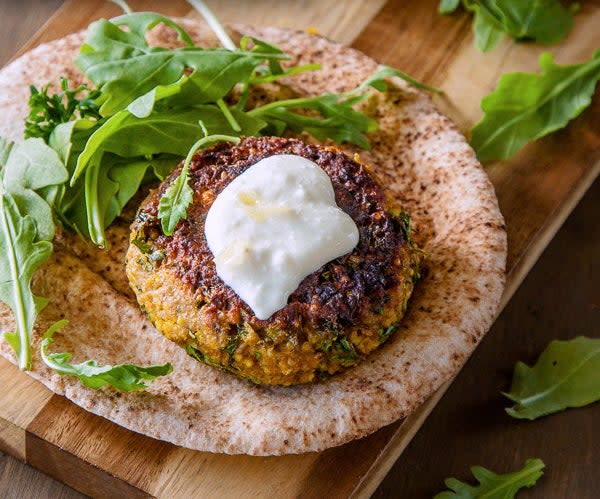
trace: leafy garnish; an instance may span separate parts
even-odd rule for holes
[[[516,404],[506,409],[507,413],[515,418],[532,420],[571,407],[580,407],[600,400],[600,339],[578,337],[569,341],[552,341],[542,353],[534,366],[530,367],[520,361],[515,367],[510,393],[503,394]]]
[[[438,6],[438,12],[441,14],[448,14],[452,13],[457,9],[460,4],[460,0],[440,0],[440,2]]]
[[[480,104],[485,113],[484,117],[472,130],[472,145],[481,161],[509,158],[528,142],[537,139],[565,126],[569,121],[579,115],[590,103],[597,82],[600,78],[600,50],[597,50],[591,60],[582,64],[561,66],[553,63],[553,56],[549,53],[542,54],[539,61],[543,74],[521,73],[512,73],[503,75],[495,91],[484,98]]]
[[[377,130],[377,124],[374,120],[355,110],[353,106],[365,99],[366,95],[345,95],[325,94],[320,96],[300,98],[273,102],[254,109],[247,113],[251,116],[269,123],[265,134],[282,135],[288,130],[297,133],[306,131],[321,141],[330,138],[339,143],[344,142],[353,143],[364,149],[370,149],[365,133]],[[305,114],[306,109],[318,113],[318,116]]]
[[[37,236],[43,240],[51,240],[54,235],[54,225],[51,205],[57,193],[56,186],[62,185],[68,178],[68,174],[57,153],[38,138],[32,138],[12,146],[2,170],[3,186],[12,196],[21,214],[25,214],[31,216],[36,226]]]
[[[183,219],[187,219],[187,209],[193,198],[193,192],[188,182],[189,172],[189,165],[195,153],[200,149],[216,142],[225,141],[237,144],[241,140],[237,137],[224,135],[207,135],[199,140],[190,148],[181,171],[177,178],[170,185],[160,199],[158,210],[158,215],[161,220],[161,225],[165,235],[171,236],[178,222]]]
[[[76,196],[69,196],[68,210],[59,210],[65,223],[100,246],[106,246],[104,231],[129,199],[124,193],[135,193],[146,172],[160,154],[162,165],[171,156],[173,167],[182,159],[193,143],[202,137],[198,122],[202,120],[211,135],[250,136],[308,132],[318,139],[353,143],[363,148],[369,147],[365,133],[377,130],[377,123],[353,107],[367,97],[368,87],[385,89],[384,77],[399,76],[422,88],[427,88],[403,73],[385,67],[374,77],[350,92],[292,99],[267,104],[251,110],[245,110],[251,87],[301,72],[316,69],[315,65],[284,67],[279,63],[288,58],[278,47],[251,37],[243,37],[236,50],[218,49],[203,49],[195,46],[186,31],[171,20],[155,13],[135,13],[93,23],[77,61],[87,77],[97,84],[101,95],[95,100],[103,117],[90,132],[77,158],[70,186]],[[186,47],[177,49],[151,47],[146,39],[147,31],[161,23],[175,30]],[[181,182],[181,189],[173,188],[175,193],[186,193],[185,183]],[[118,182],[114,175],[116,163],[121,177]],[[183,212],[179,209],[173,220],[179,220]]]
[[[369,86],[374,88],[384,93],[388,88],[388,86],[384,79],[391,77],[399,77],[414,87],[434,93],[443,93],[440,89],[430,86],[415,79],[406,73],[397,69],[383,65],[379,67],[378,71],[364,81],[359,88],[365,88]]]
[[[189,3],[197,10],[207,23],[215,34],[223,46],[228,49],[233,50],[236,46],[229,36],[222,25],[205,3],[201,0],[188,0]]]
[[[104,230],[114,219],[139,186],[145,174],[145,170],[138,170],[134,187],[129,190],[130,196],[123,196],[123,191],[128,182],[117,182],[111,170],[116,164],[121,165],[121,174],[128,175],[135,166],[145,164],[147,170],[157,158],[171,159],[172,168],[185,156],[191,145],[202,137],[202,131],[197,122],[202,119],[212,135],[230,135],[236,133],[230,126],[223,114],[216,105],[201,105],[193,107],[169,109],[165,108],[155,109],[148,117],[138,118],[126,110],[121,111],[108,119],[90,136],[78,158],[70,186],[75,187],[83,174],[84,192],[83,206],[78,209],[85,213],[86,227],[81,228],[97,245],[105,246]],[[255,135],[265,122],[247,116],[232,109],[233,114],[241,125],[243,135]]]
[[[434,499],[473,499],[485,497],[487,499],[509,499],[514,498],[518,491],[524,487],[532,487],[543,474],[543,470],[545,465],[541,459],[527,459],[524,467],[520,470],[515,472],[500,475],[480,466],[472,466],[471,471],[479,483],[476,487],[460,481],[455,478],[449,478],[445,480],[445,485],[452,491],[446,491],[438,493]]]
[[[145,12],[129,14],[108,20],[100,20],[90,24],[86,41],[76,62],[84,72],[102,91],[102,100],[101,112],[103,116],[109,116],[126,107],[133,100],[151,90],[158,85],[167,85],[178,81],[185,71],[192,71],[187,81],[189,101],[198,104],[214,102],[225,97],[237,83],[248,80],[254,73],[255,68],[267,60],[287,59],[285,55],[280,52],[261,53],[253,50],[203,49],[195,46],[186,31],[171,19],[154,13]],[[150,46],[145,38],[146,32],[161,23],[175,30],[187,47],[179,49],[168,49]]]
[[[21,369],[30,369],[32,360],[31,349],[31,339],[33,327],[38,314],[47,305],[47,300],[34,295],[31,290],[31,283],[33,275],[52,253],[52,245],[50,241],[54,235],[54,227],[52,210],[47,200],[52,200],[56,193],[54,189],[67,179],[67,173],[55,152],[39,139],[29,139],[22,143],[9,146],[9,142],[2,139],[2,159],[6,161],[2,169],[2,177],[0,181],[0,300],[10,307],[15,317],[16,331],[5,333],[5,337],[16,353],[18,364]]]
[[[473,27],[477,47],[484,52],[493,49],[505,33],[517,41],[526,40],[532,40],[542,44],[549,44],[557,42],[567,35],[573,25],[573,15],[578,9],[578,4],[573,4],[569,7],[564,7],[559,0],[541,0],[534,2],[527,2],[519,0],[462,0],[463,7],[474,14]],[[460,4],[460,0],[441,0],[437,11],[445,15],[454,12]]]
[[[100,119],[99,109],[95,101],[101,93],[96,89],[91,90],[84,83],[73,89],[69,89],[69,84],[67,79],[61,77],[60,84],[62,92],[49,95],[49,84],[39,90],[34,86],[30,87],[31,95],[29,101],[30,112],[25,122],[25,137],[40,137],[47,143],[51,133],[57,125],[67,122],[75,118],[83,118]]]
[[[108,385],[125,392],[135,391],[145,389],[148,385],[143,381],[151,381],[158,377],[171,373],[173,369],[171,363],[142,367],[130,364],[110,365],[99,366],[96,360],[90,360],[77,364],[70,364],[72,353],[48,353],[48,349],[53,341],[53,335],[60,329],[69,323],[64,319],[51,326],[44,335],[40,347],[40,355],[45,364],[60,375],[75,376],[87,387],[95,389]]]
[[[32,361],[31,340],[33,326],[38,314],[47,305],[47,299],[35,296],[31,290],[31,281],[34,273],[50,256],[52,252],[52,244],[44,240],[39,240],[33,218],[28,215],[22,216],[12,196],[6,192],[0,182],[0,299],[10,307],[15,317],[16,332],[5,332],[4,336],[14,350],[21,369],[30,369]]]

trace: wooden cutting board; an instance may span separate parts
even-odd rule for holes
[[[387,427],[366,438],[320,453],[280,457],[223,456],[186,450],[130,432],[87,412],[48,390],[2,359],[0,365],[0,449],[12,454],[88,495],[115,497],[299,497],[366,497],[375,489],[446,389],[442,388],[410,418]],[[595,48],[600,47],[600,1],[587,1],[577,17],[575,29],[560,46],[547,48],[531,45],[516,45],[507,40],[486,55],[474,48],[469,15],[459,14],[448,17],[437,15],[437,1],[363,0],[286,2],[275,0],[234,1],[209,3],[222,21],[303,29],[311,26],[327,37],[351,45],[384,63],[399,68],[445,91],[445,97],[438,99],[438,105],[466,131],[480,118],[479,99],[494,88],[500,74],[512,70],[536,71],[539,53],[551,49],[559,63],[576,62],[589,58]],[[486,165],[494,184],[509,231],[508,282],[502,305],[506,304],[553,235],[600,171],[600,99],[598,95],[589,109],[564,130],[528,146],[513,160]],[[94,19],[116,15],[120,10],[107,2],[69,0],[23,50],[87,26]],[[160,2],[130,1],[134,10],[156,10],[171,15],[194,15],[184,1]]]

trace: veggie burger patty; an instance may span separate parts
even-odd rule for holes
[[[248,137],[235,146],[223,143],[197,153],[190,164],[189,184],[195,194],[187,212],[187,219],[179,222],[172,236],[164,236],[158,216],[158,201],[181,170],[182,164],[143,202],[132,225],[130,244],[127,256],[127,274],[141,307],[158,330],[168,338],[182,346],[194,358],[262,384],[287,385],[310,382],[355,364],[385,341],[395,330],[404,313],[417,276],[421,253],[411,241],[409,219],[392,200],[387,199],[380,184],[358,159],[351,159],[337,148],[308,144],[296,139]],[[359,243],[352,252],[330,261],[302,281],[285,306],[266,320],[259,320],[235,292],[220,279],[204,234],[204,226],[208,210],[217,196],[233,179],[262,159],[276,154],[291,154],[304,157],[314,162],[327,173],[333,185],[337,205],[353,219],[359,230]]]

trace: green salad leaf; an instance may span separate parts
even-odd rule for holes
[[[552,54],[548,53],[541,54],[539,63],[542,69],[542,74],[526,73],[510,73],[502,76],[496,90],[482,100],[481,107],[485,114],[482,120],[473,128],[471,143],[481,161],[509,158],[528,142],[537,139],[565,126],[569,121],[577,116],[590,104],[596,84],[600,77],[600,50],[597,50],[590,60],[581,64],[561,66],[554,64]]]
[[[39,138],[32,138],[13,146],[3,168],[3,183],[5,190],[9,192],[19,209],[20,213],[30,215],[35,222],[38,237],[43,240],[52,240],[55,230],[51,205],[57,193],[57,186],[67,181],[68,174],[57,153]]]
[[[90,237],[97,245],[105,246],[104,230],[110,224],[137,190],[145,176],[146,170],[159,157],[163,162],[171,158],[171,169],[184,157],[193,143],[202,138],[203,133],[197,122],[201,120],[212,135],[229,135],[234,134],[255,135],[266,124],[261,120],[233,109],[229,110],[241,127],[240,132],[234,131],[221,110],[215,105],[201,105],[192,107],[180,108],[156,107],[147,117],[137,117],[127,110],[120,111],[109,118],[91,134],[78,157],[70,186],[75,187],[84,173],[84,206],[87,223],[78,229]],[[114,178],[119,171],[120,179]],[[127,167],[128,163],[130,172],[128,177]],[[134,182],[124,182],[128,178]],[[146,169],[141,166],[146,163]]]
[[[0,136],[0,179],[2,176],[2,172],[4,166],[8,160],[11,151],[15,143]]]
[[[172,20],[158,14],[145,12],[128,14],[109,20],[100,20],[90,25],[86,41],[76,62],[82,70],[101,90],[101,112],[103,116],[109,116],[126,107],[134,99],[150,91],[158,85],[167,85],[178,81],[185,71],[193,70],[187,79],[184,95],[188,103],[203,104],[216,101],[226,96],[238,82],[249,80],[255,69],[266,61],[288,58],[280,51],[259,52],[254,50],[203,49],[195,46],[186,31]],[[186,46],[179,49],[167,49],[160,47],[151,47],[146,40],[146,32],[161,23],[175,30]]]
[[[4,336],[14,350],[21,369],[30,369],[32,360],[31,339],[33,327],[38,314],[47,305],[47,300],[34,295],[31,290],[31,281],[34,273],[50,256],[52,252],[52,244],[48,241],[39,239],[33,218],[28,215],[22,216],[12,196],[6,192],[0,182],[0,299],[10,307],[15,317],[16,332],[5,332]]]
[[[477,47],[484,52],[488,51],[495,47],[505,33],[517,41],[526,40],[532,40],[542,44],[551,44],[559,41],[567,35],[572,28],[574,14],[578,9],[578,4],[573,4],[569,7],[565,7],[559,0],[540,0],[533,2],[518,0],[462,0],[463,7],[474,14],[473,27]],[[438,7],[438,13],[449,14],[455,11],[460,4],[460,0],[441,0]]]
[[[90,360],[77,364],[70,363],[72,353],[48,353],[48,349],[53,341],[53,335],[60,329],[69,323],[64,319],[51,326],[44,335],[40,347],[41,358],[46,365],[60,375],[77,377],[86,387],[97,389],[109,385],[121,391],[128,392],[145,389],[148,385],[143,381],[151,381],[160,376],[168,375],[173,369],[170,363],[142,367],[130,364],[109,365],[99,366],[97,360]]]
[[[52,245],[50,241],[54,235],[54,226],[52,209],[47,200],[52,201],[56,193],[54,188],[67,180],[67,172],[55,152],[40,139],[27,139],[24,143],[11,145],[9,141],[1,139],[2,154],[0,156],[6,163],[2,166],[0,184],[0,299],[10,307],[15,317],[16,331],[5,333],[5,337],[15,351],[20,369],[30,369],[32,360],[31,349],[31,337],[34,323],[39,313],[47,304],[47,300],[34,295],[31,290],[31,282],[34,274],[48,259],[52,252]]]
[[[237,136],[217,135],[205,135],[192,146],[188,153],[181,171],[178,176],[167,189],[159,201],[158,214],[164,234],[168,236],[172,235],[177,224],[181,220],[187,218],[187,209],[193,198],[193,192],[188,182],[189,178],[189,166],[194,154],[200,149],[217,142],[225,141],[237,144],[240,140]],[[202,122],[202,128],[205,134],[207,130]]]
[[[434,499],[474,499],[478,498],[495,499],[509,499],[514,498],[517,493],[521,488],[533,486],[542,475],[545,465],[541,459],[527,459],[524,467],[520,470],[515,472],[500,475],[480,466],[472,466],[471,471],[479,483],[476,487],[460,481],[455,478],[449,478],[445,480],[445,485],[452,491],[446,491],[438,493]]]
[[[503,394],[516,404],[506,409],[507,413],[515,418],[532,420],[571,407],[580,407],[600,400],[600,339],[578,337],[569,341],[552,341],[542,353],[534,366],[530,367],[521,362],[516,364],[510,392]]]

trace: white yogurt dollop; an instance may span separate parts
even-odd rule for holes
[[[359,239],[358,230],[353,220],[336,205],[334,191],[329,177],[317,164],[300,156],[283,154],[268,157],[258,162],[236,178],[219,194],[210,209],[206,218],[205,233],[209,247],[213,254],[218,275],[228,285],[250,306],[257,318],[264,320],[286,305],[289,295],[295,291],[303,279],[326,263],[353,250]]]

